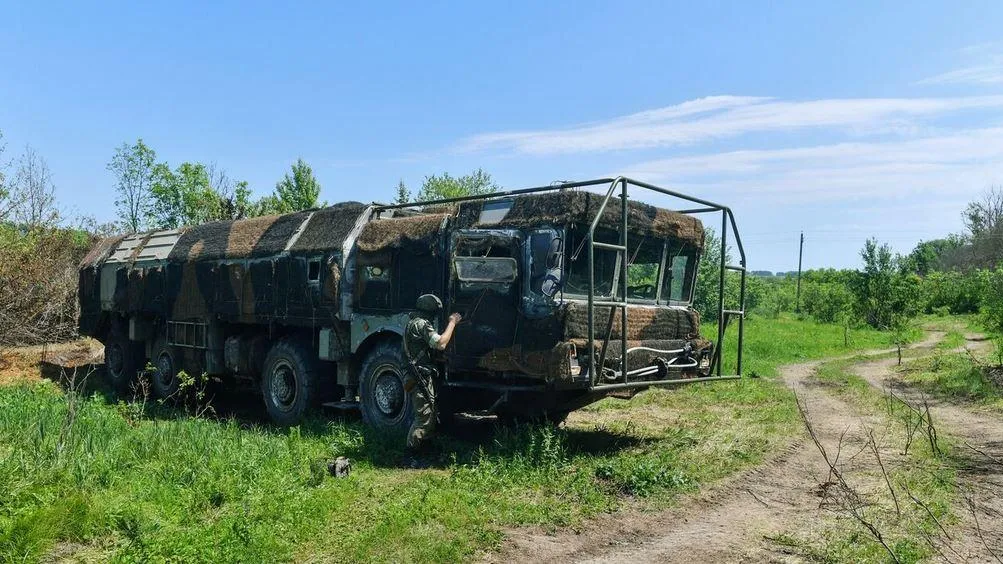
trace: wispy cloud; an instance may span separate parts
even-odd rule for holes
[[[695,191],[710,190],[773,200],[832,200],[933,195],[938,197],[972,193],[999,179],[1003,168],[1003,128],[983,128],[909,140],[834,144],[788,149],[747,150],[665,158],[643,162],[627,168],[628,175]]]
[[[965,66],[920,80],[918,84],[926,85],[945,84],[988,85],[1003,84],[1003,42],[993,42],[969,46],[959,51],[966,62]]]
[[[497,151],[534,155],[544,155],[644,149],[690,145],[753,133],[786,132],[813,128],[858,133],[869,133],[916,130],[918,120],[929,120],[960,111],[1003,107],[1003,96],[935,98],[884,98],[828,99],[808,101],[784,101],[771,98],[732,96],[713,96],[603,121],[565,128],[489,133],[472,136],[461,142],[457,148],[460,152]]]

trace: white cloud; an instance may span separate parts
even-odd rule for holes
[[[986,85],[1003,84],[1003,62],[1000,63],[970,66],[961,68],[923,79],[917,84],[977,84]]]
[[[752,133],[785,132],[814,128],[828,131],[834,129],[858,134],[894,131],[911,133],[917,130],[917,120],[931,119],[962,111],[1003,107],[1003,96],[936,98],[886,98],[826,99],[810,101],[786,101],[760,97],[714,96],[598,122],[567,128],[477,134],[459,143],[459,151],[508,151],[521,154],[544,155],[630,150],[689,145]]]
[[[942,198],[946,196],[977,193],[989,184],[1003,180],[1003,128],[983,128],[909,140],[874,142],[841,143],[799,148],[748,150],[675,157],[646,161],[627,168],[627,175],[641,179],[664,183],[696,193],[704,191],[777,201],[818,201],[875,198],[879,199],[928,196]]]
[[[962,67],[920,80],[918,84],[928,85],[943,84],[988,85],[1003,84],[1003,42],[991,42],[966,47],[960,50],[963,58],[967,59],[969,63]]]

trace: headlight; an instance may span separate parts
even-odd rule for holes
[[[569,351],[569,356],[570,376],[575,377],[580,376],[582,370],[578,360],[576,348],[572,345]]]

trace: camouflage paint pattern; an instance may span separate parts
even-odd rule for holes
[[[482,202],[470,202],[424,214],[405,213],[369,221],[362,229],[351,254],[356,260],[347,266],[342,245],[370,207],[352,202],[318,210],[229,222],[216,222],[183,229],[165,261],[138,260],[153,233],[147,233],[127,263],[105,263],[123,238],[102,239],[80,264],[81,332],[101,337],[101,316],[117,313],[181,321],[192,320],[297,326],[310,329],[344,322],[354,351],[361,343],[352,324],[339,320],[341,294],[348,293],[360,318],[394,316],[412,310],[418,294],[432,292],[442,296],[453,309],[448,282],[452,266],[447,253],[449,236],[457,229],[533,229],[548,226],[560,229],[589,220],[598,204],[598,196],[583,191],[516,197],[504,218],[489,225],[481,223]],[[571,351],[584,355],[588,311],[584,303],[570,301],[554,307],[550,315],[528,317],[521,312],[521,278],[510,297],[487,291],[460,313],[476,313],[448,356],[450,371],[477,373],[492,378],[502,372],[552,382],[569,379]],[[699,315],[689,307],[631,306],[628,311],[627,340],[656,348],[681,348],[683,341],[691,341],[699,351],[707,342],[699,338]],[[682,240],[697,246],[703,245],[704,232],[699,220],[631,200],[628,209],[632,232]],[[100,311],[100,268],[116,268],[113,311]],[[360,273],[368,264],[393,268],[394,276],[384,287],[366,286]],[[601,225],[616,226],[620,216],[619,201],[613,201],[601,218]],[[595,317],[597,341],[603,340],[609,308],[598,308]],[[615,317],[608,359],[619,355],[619,315]],[[651,355],[630,355],[630,364],[652,362]],[[500,327],[498,319],[512,319],[511,327]],[[316,272],[318,280],[308,280],[309,272]],[[318,261],[313,271],[309,262]]]

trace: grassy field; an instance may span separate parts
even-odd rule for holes
[[[573,526],[600,512],[615,511],[629,501],[652,507],[671,503],[678,496],[755,463],[801,430],[791,395],[773,379],[780,364],[890,345],[890,335],[868,330],[853,330],[845,347],[843,328],[786,318],[751,318],[747,325],[747,373],[761,376],[740,381],[644,392],[629,400],[608,399],[573,415],[564,428],[531,427],[497,428],[485,422],[436,439],[434,468],[404,471],[395,465],[403,453],[400,444],[367,432],[355,419],[316,420],[288,431],[233,417],[196,418],[180,409],[116,402],[98,393],[76,399],[48,381],[0,387],[0,558],[10,561],[57,559],[140,561],[170,559],[190,561],[358,560],[395,561],[457,561],[497,545],[505,527],[526,524],[554,527]],[[348,456],[355,464],[350,478],[327,477],[323,462],[335,456]]]

